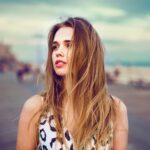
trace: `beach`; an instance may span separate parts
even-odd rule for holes
[[[116,70],[120,71],[119,72],[119,76],[118,74],[117,81],[118,83],[127,84],[132,81],[144,80],[142,81],[147,82],[149,82],[150,84],[150,67],[146,67],[134,66],[127,66],[118,65],[114,66],[106,66],[106,71],[111,74]]]
[[[31,96],[41,91],[42,87],[41,85],[36,85],[36,83],[33,79],[33,81],[18,82],[14,73],[8,73],[0,74],[0,114],[1,119],[0,122],[0,147],[4,150],[13,150],[15,149],[17,130],[18,121],[20,112],[25,101]],[[149,150],[150,148],[150,137],[149,139],[150,128],[149,123],[150,125],[150,89],[142,89],[136,88],[131,85],[116,83],[112,84],[109,84],[108,87],[109,93],[118,97],[126,104],[128,112],[129,122],[129,142],[128,149],[131,150]]]

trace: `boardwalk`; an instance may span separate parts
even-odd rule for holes
[[[22,106],[26,99],[40,90],[40,87],[36,87],[34,83],[35,82],[19,83],[17,82],[15,77],[13,74],[9,74],[1,75],[0,73],[0,129],[0,149],[7,150],[14,150],[15,148],[17,129],[17,123]],[[145,91],[132,88],[134,87],[119,85],[109,85],[109,90],[112,94],[116,95],[124,101],[127,106],[128,110],[129,118],[129,144],[128,149],[131,150],[146,150],[150,149],[150,137],[149,139],[150,128],[149,123],[150,125],[150,91]]]

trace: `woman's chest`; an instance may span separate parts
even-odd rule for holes
[[[71,132],[70,132],[72,127],[70,122],[68,122],[67,126],[63,126],[63,132],[64,140],[60,139],[57,138],[57,132],[55,120],[53,115],[49,115],[46,119],[42,118],[39,127],[39,149],[50,150],[68,150],[74,150],[74,141]],[[90,142],[87,150],[95,149],[95,139],[93,138],[91,138],[91,144]],[[101,145],[99,145],[99,150],[103,150],[104,147],[107,150],[111,147],[110,146],[108,143],[105,147]],[[69,126],[69,130],[68,128]]]

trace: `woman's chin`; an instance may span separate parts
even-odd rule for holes
[[[56,71],[56,74],[59,76],[65,76],[66,74],[66,72],[62,71]]]

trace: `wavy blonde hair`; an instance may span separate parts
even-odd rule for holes
[[[111,133],[112,109],[113,107],[112,102],[107,91],[106,80],[104,65],[104,50],[100,38],[95,30],[89,22],[85,19],[78,17],[70,18],[66,20],[53,26],[49,33],[48,40],[48,46],[49,50],[45,76],[46,90],[42,95],[44,98],[43,104],[40,112],[41,116],[45,116],[48,112],[52,110],[55,118],[57,133],[57,137],[59,141],[64,140],[63,130],[62,123],[63,99],[67,94],[67,99],[71,102],[73,109],[74,116],[79,116],[75,118],[77,123],[73,126],[72,134],[74,142],[76,149],[86,148],[92,137],[95,136],[96,138],[96,146],[98,150],[98,144],[104,143]],[[69,65],[69,70],[65,77],[57,75],[53,69],[52,60],[52,44],[54,37],[56,33],[61,27],[71,27],[73,30],[72,45],[72,52],[71,61]],[[66,83],[64,86],[64,79]]]

